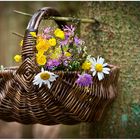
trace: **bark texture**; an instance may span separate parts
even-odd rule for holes
[[[99,21],[100,24],[93,24],[95,25],[87,24],[82,24],[81,29],[82,36],[85,40],[87,44],[87,47],[90,53],[96,55],[94,56],[100,55],[104,57],[106,61],[119,66],[121,68],[119,80],[119,94],[118,96],[112,105],[110,105],[109,109],[106,114],[101,121],[96,123],[90,124],[81,124],[81,137],[86,138],[140,138],[140,77],[140,64],[139,66],[140,58],[140,39],[139,35],[140,31],[140,2],[125,2],[121,1],[119,2],[86,2],[82,4],[81,10],[79,14],[80,17],[95,18]]]

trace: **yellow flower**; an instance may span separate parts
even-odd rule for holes
[[[49,41],[50,46],[56,46],[56,39],[54,38],[53,38],[49,39],[48,43]]]
[[[71,57],[71,53],[67,52],[65,52],[65,56],[67,57]]]
[[[38,51],[38,53],[36,54],[40,55],[44,55],[44,51]]]
[[[42,54],[38,53],[37,55],[36,53],[36,60],[39,65],[45,65],[47,61],[46,58],[46,56]]]
[[[36,32],[30,32],[30,33],[33,37],[37,37]]]
[[[46,40],[42,40],[44,39],[40,40],[36,46],[36,49],[39,51],[45,52],[49,49],[50,45],[48,41]]]
[[[69,47],[67,46],[63,46],[63,49],[66,53],[68,51]]]
[[[20,43],[20,47],[24,46],[23,45],[23,40],[21,40]]]
[[[61,29],[57,28],[54,32],[54,35],[59,38],[61,39],[65,39],[65,35],[63,31]]]
[[[53,59],[58,59],[59,57],[59,55],[55,53],[51,54],[50,58]]]
[[[14,59],[16,62],[20,62],[22,58],[21,55],[16,55],[15,54]]]
[[[82,69],[86,70],[90,70],[91,68],[91,63],[89,61],[85,61],[82,65]]]
[[[37,45],[40,41],[44,40],[42,36],[37,36]]]

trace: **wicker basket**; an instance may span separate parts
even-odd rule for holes
[[[92,79],[94,84],[87,88],[83,88],[76,85],[75,82],[78,77],[77,74],[80,72],[76,71],[75,72],[69,71],[70,72],[61,71],[54,71],[54,73],[59,75],[59,78],[55,81],[50,90],[45,84],[40,88],[34,86],[32,82],[35,75],[41,70],[38,66],[35,61],[35,39],[30,34],[31,31],[37,32],[40,21],[44,18],[46,19],[50,16],[60,16],[58,12],[52,8],[45,7],[39,10],[33,15],[27,27],[24,38],[22,52],[22,64],[18,67],[12,67],[6,68],[0,72],[0,119],[4,120],[9,122],[14,121],[25,124],[33,124],[38,123],[46,125],[65,124],[70,125],[75,124],[81,122],[88,122],[99,121],[107,105],[116,97],[117,93],[117,84],[119,72],[119,68],[110,64],[111,71],[110,74],[105,77],[101,82],[95,77]],[[61,21],[56,21],[60,28],[62,28],[62,25],[65,25],[65,23]]]

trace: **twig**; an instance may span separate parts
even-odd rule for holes
[[[25,13],[20,11],[14,10],[13,11],[13,12],[27,16],[31,17],[33,15],[31,14]]]
[[[70,17],[51,17],[48,19],[53,20],[66,21],[73,21],[77,20],[84,23],[95,23],[96,20],[94,19],[90,19],[82,18],[84,19]]]
[[[57,17],[51,16],[47,19],[50,20],[54,20],[65,21],[69,21],[73,22],[73,21],[77,20],[84,23],[94,23],[98,20],[94,19],[88,19],[84,18],[80,19],[81,18],[67,17]],[[27,16],[31,17],[33,15],[28,13],[27,13],[15,10],[13,10],[13,12]]]
[[[23,38],[24,36],[23,35],[16,32],[13,32],[11,33],[19,37]]]

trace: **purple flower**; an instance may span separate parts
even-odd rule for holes
[[[52,28],[50,27],[48,27],[44,29],[42,36],[44,39],[48,39],[52,37],[53,36],[49,34],[52,30]]]
[[[85,42],[83,41],[76,36],[75,37],[74,31],[75,33],[75,28],[72,24],[71,26],[66,26],[62,29],[65,31],[65,40],[61,41],[61,45],[63,46],[69,44],[67,43],[71,43],[74,42],[76,46],[77,46],[81,45]]]
[[[44,39],[48,39],[52,38],[52,36],[47,34],[43,34],[42,36]]]
[[[75,27],[73,25],[67,26],[68,25],[64,26],[63,30],[64,28],[64,31],[74,32],[75,31]]]
[[[82,75],[78,74],[79,77],[76,81],[76,83],[80,86],[90,86],[88,85],[92,84],[92,76],[90,74],[86,74],[86,73]]]
[[[61,55],[59,59],[59,60],[63,65],[67,67],[68,66],[70,61],[71,61],[71,58],[69,57],[67,57],[63,55]]]
[[[48,34],[52,31],[51,27],[48,27],[44,29],[44,34]]]
[[[60,65],[60,61],[56,59],[52,60],[50,59],[48,60],[46,65],[49,70],[53,70],[55,66],[56,67]]]
[[[66,25],[63,29],[64,30],[66,35],[71,36],[75,35],[74,34],[75,28],[73,25],[69,26]]]
[[[63,63],[63,65],[67,67],[69,62],[66,60],[64,60]]]
[[[69,38],[69,36],[67,34],[65,37],[65,40],[62,40],[60,43],[60,45],[64,46],[68,44]]]
[[[74,39],[74,43],[78,46],[79,45],[81,45],[85,42],[83,41],[77,37],[75,35]]]

